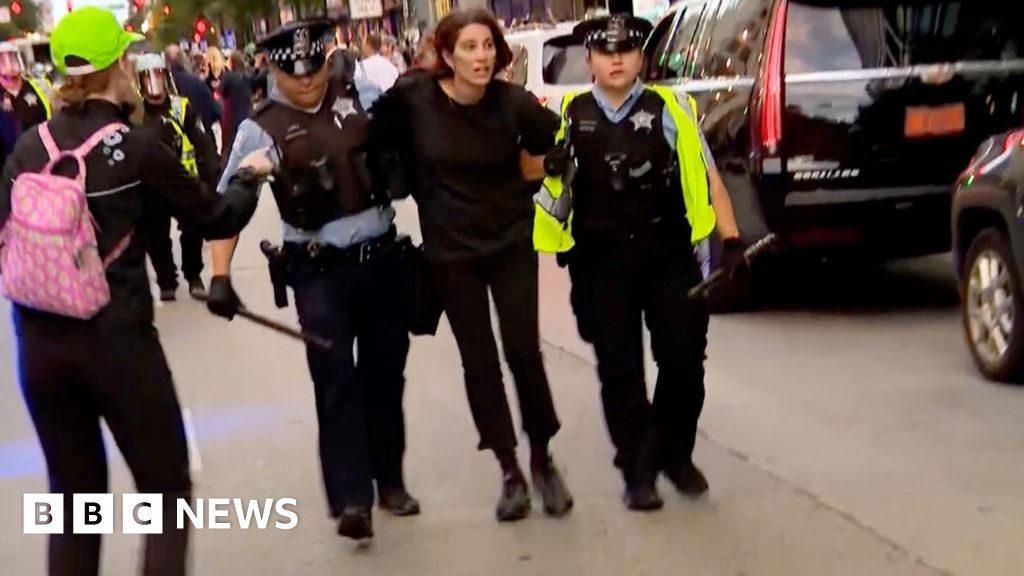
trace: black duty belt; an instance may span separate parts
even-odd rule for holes
[[[292,256],[302,257],[323,263],[362,264],[389,253],[397,245],[395,228],[391,228],[388,232],[382,235],[352,246],[341,248],[328,244],[324,244],[315,240],[307,243],[285,242],[285,252]]]

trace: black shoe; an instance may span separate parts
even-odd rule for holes
[[[626,506],[629,510],[636,511],[646,512],[659,510],[663,508],[664,503],[653,484],[642,483],[631,486],[627,486],[623,499]]]
[[[664,470],[665,475],[668,479],[676,488],[682,494],[695,497],[705,494],[709,489],[708,483],[703,473],[691,462],[684,465]]]
[[[399,517],[414,516],[420,514],[421,510],[419,501],[414,498],[403,488],[401,489],[379,491],[379,507],[394,516]]]
[[[369,506],[346,506],[342,512],[338,523],[337,532],[340,535],[357,541],[372,538],[374,535],[372,523],[372,514]]]
[[[163,302],[169,302],[176,301],[176,288],[160,288],[160,300]]]
[[[533,471],[533,487],[542,499],[545,513],[552,517],[563,517],[571,511],[574,505],[573,498],[559,471],[549,459],[542,469]]]
[[[188,281],[189,292],[191,296],[196,297],[202,297],[206,295],[206,290],[205,286],[203,282],[200,278],[195,278]]]
[[[510,474],[506,474],[503,481],[502,493],[496,508],[496,517],[499,522],[512,522],[524,519],[530,514],[531,504],[528,488],[524,479]]]

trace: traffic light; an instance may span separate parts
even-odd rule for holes
[[[15,0],[11,3],[10,10],[14,15],[20,15],[22,12],[22,6],[19,0]]]
[[[197,19],[195,26],[196,33],[202,36],[207,32],[208,26],[205,20],[204,21],[201,17]]]
[[[163,8],[163,11],[164,15],[169,16],[171,13],[171,9],[170,5],[166,4],[165,4]]]

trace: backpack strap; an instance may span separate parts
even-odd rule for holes
[[[87,140],[80,146],[71,152],[72,155],[82,160],[101,142],[110,134],[125,127],[124,123],[114,122],[103,127],[98,130]]]
[[[72,158],[76,160],[78,167],[78,172],[75,179],[84,189],[86,174],[85,156],[91,151],[110,134],[126,126],[122,123],[117,122],[106,125],[98,130],[78,148],[68,151],[60,150],[53,138],[47,123],[40,125],[39,132],[50,158],[50,162],[44,167],[43,173],[50,174],[57,163],[66,158]]]
[[[55,142],[49,128],[49,122],[44,122],[39,125],[38,133],[50,160],[56,159],[61,156],[61,151]]]

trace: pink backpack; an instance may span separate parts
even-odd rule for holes
[[[0,232],[0,275],[4,295],[10,300],[25,307],[79,319],[90,319],[110,302],[110,291],[106,276],[107,266],[125,250],[132,235],[126,236],[104,260],[99,257],[96,236],[96,225],[88,207],[85,187],[86,177],[85,156],[108,135],[126,127],[117,122],[100,129],[81,146],[73,151],[61,151],[54,141],[47,124],[39,125],[38,132],[51,161],[38,173],[24,172],[16,178],[11,189],[11,214],[5,227]],[[63,158],[74,158],[78,165],[78,174],[74,179],[53,174],[52,169]]]

